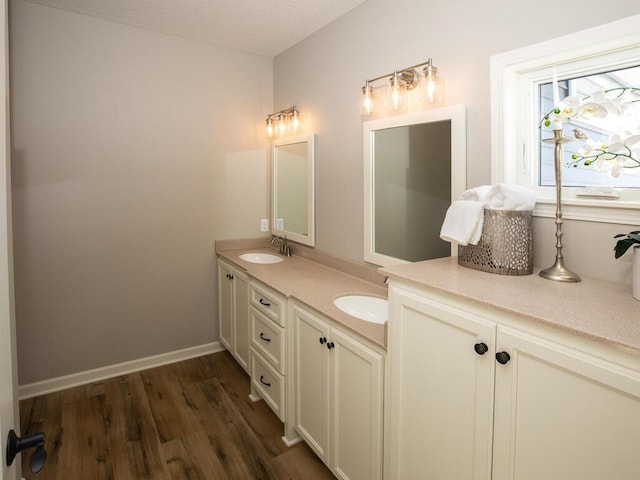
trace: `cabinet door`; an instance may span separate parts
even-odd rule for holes
[[[379,480],[382,475],[383,375],[384,362],[382,355],[368,348],[347,335],[332,329],[329,340],[333,345],[330,351],[331,363],[331,433],[332,467],[338,478],[345,480]]]
[[[387,458],[385,474],[388,479],[420,479],[441,480],[464,479],[482,480],[490,478],[491,439],[493,394],[495,324],[446,305],[395,287],[390,289],[391,319],[389,323],[389,406],[386,424],[389,430],[385,445]],[[483,354],[476,353],[475,344],[485,344],[488,350]]]
[[[233,274],[233,303],[234,307],[233,320],[233,343],[234,347],[233,352],[236,359],[244,369],[248,373],[249,365],[250,328],[249,303],[249,280],[247,276],[236,271]]]
[[[328,442],[329,438],[329,352],[326,341],[329,335],[329,330],[326,323],[298,307],[293,307],[293,320],[295,331],[295,397],[296,405],[295,420],[296,428],[300,434],[323,461],[328,464],[329,460]]]
[[[220,342],[228,351],[233,352],[233,284],[231,267],[225,263],[218,261],[218,304],[219,340]]]
[[[494,480],[538,480],[542,479],[583,480],[637,480],[640,476],[640,373],[557,344],[505,327],[498,327],[497,348],[511,355],[508,363],[496,366],[496,391],[494,443]]]

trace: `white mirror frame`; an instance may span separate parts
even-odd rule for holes
[[[315,246],[315,181],[314,177],[315,167],[315,134],[301,135],[286,137],[273,140],[271,146],[272,185],[271,206],[271,233],[288,239],[301,244],[311,246]],[[307,235],[303,235],[299,233],[293,232],[278,228],[276,215],[277,211],[277,167],[277,148],[280,146],[307,142]]]
[[[464,105],[457,105],[366,121],[363,125],[364,177],[364,261],[383,266],[397,265],[410,262],[375,252],[375,242],[373,237],[374,227],[374,165],[374,132],[378,130],[410,125],[451,120],[451,197],[452,201],[458,198],[466,188],[466,113]],[[457,255],[457,247],[452,243],[451,252],[452,257]]]

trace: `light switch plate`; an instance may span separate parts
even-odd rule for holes
[[[268,219],[261,219],[260,226],[260,231],[263,232],[268,232]]]

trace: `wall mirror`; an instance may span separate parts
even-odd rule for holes
[[[311,246],[315,245],[314,169],[315,143],[315,134],[309,134],[273,140],[272,146],[272,234],[286,237],[296,242]]]
[[[466,189],[466,115],[464,106],[452,106],[364,122],[364,192],[365,220],[364,261],[384,266],[443,257],[457,254],[452,245],[440,239],[439,234],[448,206]]]

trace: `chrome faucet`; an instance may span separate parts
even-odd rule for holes
[[[291,256],[292,254],[292,250],[290,245],[288,245],[286,235],[284,237],[274,236],[274,238],[270,241],[271,245],[274,245],[277,240],[281,240],[281,244],[279,249],[279,253],[286,256]]]

